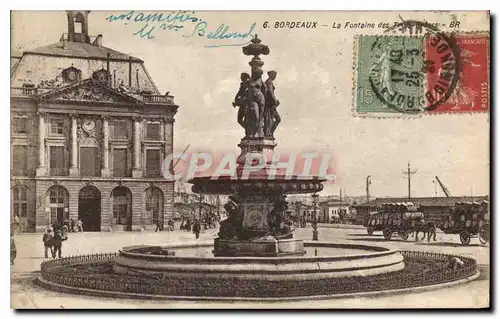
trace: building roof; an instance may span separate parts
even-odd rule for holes
[[[462,202],[488,200],[488,196],[476,196],[472,197],[468,196],[460,196],[456,197],[419,197],[411,198],[410,202],[416,205],[421,206],[435,206],[450,207],[455,205],[455,203]],[[409,202],[407,197],[403,197],[393,198],[388,197],[386,198],[377,198],[368,202],[356,205],[357,208],[362,207],[373,207],[384,204],[399,203],[405,203]]]
[[[119,60],[128,61],[130,57],[135,62],[143,62],[141,59],[125,54],[103,46],[99,46],[88,43],[65,41],[67,42],[59,42],[51,44],[34,49],[25,51],[25,54],[32,54],[56,56],[83,58],[106,59],[108,52],[110,55],[110,60]]]

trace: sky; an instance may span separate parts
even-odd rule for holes
[[[383,196],[407,196],[407,181],[402,172],[409,162],[417,172],[412,177],[412,196],[434,196],[436,189],[433,179],[437,175],[454,196],[489,195],[489,114],[436,115],[413,118],[361,118],[353,115],[354,39],[358,34],[381,34],[380,29],[366,29],[352,28],[336,29],[329,27],[337,22],[343,27],[346,22],[392,22],[401,20],[397,12],[245,12],[191,12],[189,16],[201,19],[202,25],[190,21],[178,22],[183,27],[176,30],[161,27],[161,23],[149,23],[148,27],[156,27],[151,33],[142,37],[133,34],[145,26],[146,22],[133,22],[140,12],[134,12],[132,20],[107,21],[110,14],[117,16],[128,11],[105,12],[95,10],[89,14],[89,35],[103,34],[103,46],[138,57],[145,61],[145,66],[161,92],[169,91],[180,107],[175,117],[174,149],[181,152],[190,144],[190,151],[207,150],[217,153],[238,152],[237,144],[243,136],[243,131],[236,121],[236,112],[231,103],[238,89],[240,72],[249,72],[249,57],[242,53],[241,47],[248,39],[219,39],[209,38],[209,32],[215,32],[219,26],[229,28],[230,32],[255,32],[270,49],[270,54],[262,57],[264,71],[277,70],[276,89],[282,121],[275,134],[277,150],[301,152],[314,150],[333,156],[337,179],[335,185],[325,185],[324,194],[338,194],[341,187],[347,196],[364,196],[366,176],[371,175],[370,195],[374,197]],[[63,32],[67,32],[67,18],[63,11],[45,12],[13,12],[12,17],[12,48],[21,51],[57,42]],[[462,13],[426,12],[425,20],[448,23],[454,19],[460,20],[462,31],[489,30],[489,22],[484,13]],[[273,28],[279,21],[300,22],[317,22],[317,29],[299,29]],[[404,12],[405,18],[422,18],[422,13]],[[444,193],[438,188],[438,196]],[[267,28],[262,27],[267,20]]]

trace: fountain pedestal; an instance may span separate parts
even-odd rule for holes
[[[263,82],[262,76],[264,73],[262,67],[264,63],[258,55],[269,55],[270,49],[255,36],[248,45],[243,47],[243,54],[253,56],[249,64],[251,68],[251,74],[241,73],[241,84],[232,106],[238,106],[238,122],[245,130],[245,136],[238,145],[242,151],[236,160],[236,170],[227,176],[209,177],[196,177],[189,181],[193,186],[193,192],[203,194],[230,195],[230,200],[224,207],[229,214],[229,218],[220,224],[219,238],[215,239],[214,256],[243,256],[262,257],[290,255],[301,255],[305,253],[302,241],[293,238],[292,224],[287,215],[286,194],[315,193],[323,189],[322,182],[326,180],[317,177],[291,176],[279,171],[277,165],[278,160],[274,155],[275,142],[274,132],[281,121],[277,107],[281,104],[274,94],[275,89],[274,82],[278,72],[271,70],[267,73],[269,78]]]
[[[221,223],[219,238],[215,239],[213,252],[215,256],[224,257],[252,256],[257,257],[300,256],[305,254],[304,246],[302,241],[294,238],[291,223],[286,217],[287,206],[286,195],[292,193],[314,193],[322,190],[322,184],[324,180],[316,177],[309,178],[293,176],[288,176],[276,169],[273,154],[273,150],[276,145],[274,139],[264,138],[244,138],[239,145],[241,152],[237,159],[237,165],[235,174],[231,176],[221,176],[217,178],[205,177],[196,177],[191,180],[194,193],[209,194],[223,194],[230,195],[230,202],[223,206],[229,214],[229,218]]]

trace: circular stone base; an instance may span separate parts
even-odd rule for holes
[[[400,252],[404,258],[405,268],[399,271],[367,276],[317,278],[289,277],[283,280],[269,280],[262,276],[242,278],[235,277],[229,278],[213,276],[202,280],[195,276],[184,276],[170,277],[145,273],[139,270],[125,274],[115,273],[113,269],[118,254],[106,254],[79,256],[47,261],[42,264],[39,282],[44,287],[59,291],[102,296],[156,299],[228,300],[252,300],[283,301],[340,297],[347,297],[439,288],[475,279],[478,275],[476,261],[469,257],[409,251]],[[451,270],[449,264],[450,257],[462,259],[463,265]]]
[[[273,257],[185,257],[158,255],[148,253],[157,250],[154,246],[139,246],[125,247],[120,251],[113,268],[116,273],[131,275],[139,273],[172,279],[183,278],[195,278],[201,280],[220,278],[227,280],[238,279],[251,279],[273,281],[289,280],[294,281],[331,278],[356,277],[365,277],[399,271],[404,268],[403,256],[397,251],[383,247],[351,244],[337,244],[317,242],[308,242],[303,245],[309,249],[318,248],[325,248],[339,250],[361,250],[367,252],[341,256],[319,256],[309,257],[305,256]],[[161,248],[165,250],[179,250],[193,248],[213,247],[209,244],[202,245],[166,246]]]

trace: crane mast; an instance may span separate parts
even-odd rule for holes
[[[437,181],[444,193],[445,193],[446,197],[450,197],[452,196],[448,189],[447,189],[437,176],[435,176],[435,177]]]

